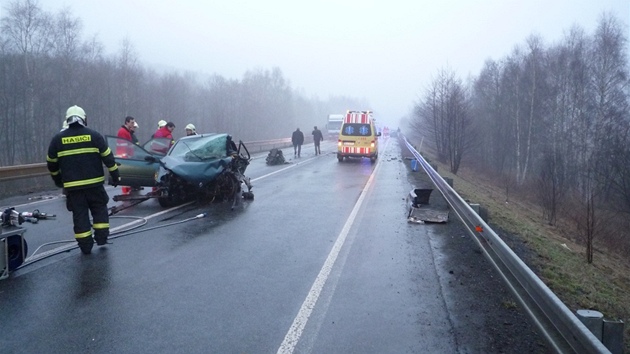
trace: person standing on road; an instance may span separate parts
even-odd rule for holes
[[[152,136],[152,138],[156,137],[156,135],[160,130],[161,129],[166,126],[167,122],[164,120],[160,120],[158,123],[158,127],[156,131]]]
[[[109,198],[103,186],[105,179],[102,165],[106,165],[112,180],[112,185],[116,186],[120,180],[120,175],[114,157],[104,137],[99,133],[87,127],[87,120],[85,112],[81,107],[75,105],[69,108],[66,113],[68,128],[56,134],[50,142],[46,159],[47,167],[56,186],[65,189],[67,206],[68,210],[72,212],[75,238],[83,254],[90,254],[95,240],[98,246],[106,245],[109,234],[109,219],[107,205]],[[90,223],[90,213],[93,219]],[[94,239],[92,233],[94,229]]]
[[[172,132],[173,132],[175,128],[175,124],[173,122],[169,122],[164,125],[164,126],[157,130],[155,134],[154,133],[154,138],[170,138],[171,140],[171,144],[175,143],[174,142]]]
[[[312,132],[316,155],[321,154],[320,146],[320,142],[323,141],[323,137],[322,132],[316,127],[318,126],[314,126],[314,128],[313,132]]]
[[[130,141],[132,141],[133,127],[135,122],[135,118],[131,116],[127,116],[125,119],[124,123],[119,129],[117,133],[117,137],[126,139]]]
[[[137,122],[135,120],[134,123],[130,130],[131,132],[132,142],[137,145],[139,145],[139,140],[136,134],[136,130],[139,126]]]
[[[304,141],[304,137],[303,132],[300,131],[299,126],[292,134],[292,142],[294,149],[294,156],[300,157],[301,151],[301,145],[302,145]]]
[[[122,139],[117,139],[116,144],[116,150],[115,155],[118,157],[126,158],[133,155],[133,148],[128,141],[134,142],[135,135],[134,132],[135,118],[131,116],[126,116],[124,123],[119,129],[117,133],[117,137]],[[127,186],[121,186],[122,194],[126,195],[131,193],[133,187]],[[137,141],[137,137],[135,140]]]
[[[175,128],[175,124],[172,122],[168,122],[162,127],[154,134],[153,138],[166,138],[170,139],[169,145],[164,145],[160,142],[154,142],[152,145],[152,150],[165,154],[167,153],[169,149],[175,142],[173,138],[172,132],[173,132]]]

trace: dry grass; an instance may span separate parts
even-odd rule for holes
[[[523,192],[515,194],[512,190],[507,201],[505,190],[490,178],[464,167],[455,175],[448,172],[448,166],[431,161],[439,167],[440,175],[453,179],[455,189],[463,198],[487,207],[489,214],[489,224],[516,236],[535,256],[524,260],[555,294],[574,312],[579,309],[590,309],[602,312],[606,319],[621,320],[625,322],[625,351],[630,353],[630,327],[627,323],[630,318],[630,260],[612,254],[596,248],[593,264],[587,264],[584,246],[571,240],[572,223],[561,220],[558,227],[549,226],[543,219],[541,209],[527,199],[532,195]]]

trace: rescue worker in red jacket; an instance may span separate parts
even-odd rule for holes
[[[75,105],[69,108],[66,113],[66,119],[69,125],[68,129],[59,132],[52,139],[49,146],[47,156],[47,166],[57,187],[66,189],[67,209],[72,212],[75,238],[83,254],[90,254],[95,240],[98,246],[106,245],[109,234],[109,219],[107,205],[109,198],[103,186],[105,179],[103,168],[103,163],[107,168],[112,180],[112,185],[116,186],[120,179],[119,173],[114,157],[103,136],[99,133],[87,127],[87,121],[85,111],[80,107]],[[94,240],[91,234],[94,228]],[[90,223],[90,212],[93,219]]]
[[[154,138],[156,133],[168,123],[164,120],[160,120],[159,122],[158,120],[158,127],[156,131],[151,137]]]
[[[159,129],[158,129],[154,135],[154,138],[168,138],[173,139],[172,132],[173,132],[175,128],[175,124],[172,122],[168,122],[168,123]]]
[[[132,137],[134,124],[135,122],[135,118],[131,116],[127,116],[125,119],[124,123],[118,131],[117,133],[117,137],[123,138],[132,141],[133,139]]]
[[[172,122],[168,122],[164,126],[160,128],[154,133],[153,138],[166,138],[170,139],[168,146],[164,146],[157,142],[154,142],[151,149],[157,152],[161,153],[166,154],[168,150],[175,142],[173,138],[172,132],[173,132],[175,128],[175,124]]]
[[[126,116],[124,123],[120,128],[117,133],[117,137],[125,140],[118,139],[116,145],[116,157],[120,157],[125,158],[129,157],[133,155],[133,142],[134,136],[133,129],[134,131],[135,118],[131,116]],[[122,194],[130,194],[133,189],[129,186],[122,186]]]

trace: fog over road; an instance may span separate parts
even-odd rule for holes
[[[148,201],[119,213],[110,223],[116,231],[137,217],[150,217],[142,228],[156,227],[152,231],[124,234],[86,256],[75,249],[21,268],[0,283],[0,346],[4,352],[90,353],[199,352],[260,353],[288,352],[313,353],[387,353],[522,352],[545,351],[525,316],[502,305],[511,299],[453,215],[448,224],[411,224],[406,221],[405,197],[413,186],[423,183],[419,172],[410,173],[396,140],[383,138],[377,165],[366,159],[338,163],[333,142],[324,141],[321,155],[315,157],[310,144],[303,147],[303,157],[281,166],[266,166],[264,156],[258,154],[246,171],[254,186],[255,199],[232,211],[229,203],[187,206],[164,214],[156,201]],[[23,196],[0,202],[24,212],[36,208],[59,216],[55,219],[24,225],[31,252],[44,242],[72,239],[71,218],[61,197],[30,204]],[[447,208],[437,191],[431,197],[432,207]],[[205,218],[175,223],[205,212]],[[121,189],[107,188],[111,196]]]

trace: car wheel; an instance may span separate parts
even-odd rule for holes
[[[175,188],[174,184],[171,183],[169,187],[163,190],[162,189],[162,193],[158,198],[159,205],[165,208],[173,207],[186,201],[185,197],[183,196],[184,191],[180,188]]]
[[[168,208],[173,206],[176,204],[172,197],[170,195],[168,196],[158,197],[158,201],[161,207]]]
[[[337,155],[338,160],[339,162],[343,162],[343,156],[339,155]]]
[[[243,198],[247,200],[253,200],[254,198],[254,194],[251,192],[243,192],[242,195]]]

